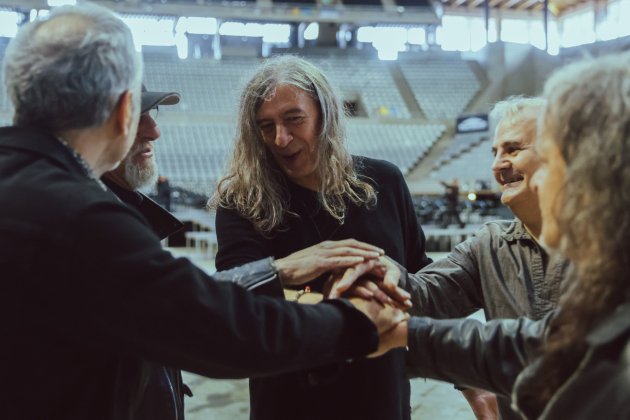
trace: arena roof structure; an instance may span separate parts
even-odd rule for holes
[[[489,8],[516,11],[542,11],[545,5],[545,0],[489,0]],[[589,0],[549,0],[548,3],[549,12],[558,17],[564,12],[572,9],[577,6],[587,3]],[[485,7],[486,0],[441,0],[442,5],[446,8],[481,9]]]

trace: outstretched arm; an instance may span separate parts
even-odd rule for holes
[[[353,306],[346,301],[336,300],[314,305],[301,305],[267,297],[256,297],[235,284],[210,278],[185,259],[175,259],[161,248],[158,239],[135,213],[118,203],[106,203],[90,208],[73,221],[72,235],[52,251],[50,261],[64,260],[54,257],[62,254],[76,256],[75,263],[62,269],[69,274],[55,281],[43,284],[39,293],[58,308],[51,318],[44,320],[59,339],[67,341],[69,348],[80,350],[86,346],[97,348],[104,354],[123,354],[172,366],[213,377],[241,377],[265,375],[305,368],[364,355],[377,347],[377,333],[387,330],[400,321],[403,313],[380,311],[380,304],[357,303]],[[246,278],[255,270],[262,276],[273,276],[275,271],[269,260],[263,260],[258,267],[242,267],[239,276]]]
[[[408,373],[413,376],[426,377],[476,388],[485,389],[498,394],[509,395],[517,375],[536,357],[542,343],[544,331],[552,314],[541,321],[533,321],[526,318],[494,320],[484,324],[472,319],[435,320],[430,318],[413,317],[406,323],[402,323],[381,338],[378,355],[394,347],[408,347]]]
[[[372,274],[372,279],[379,280],[374,283],[396,300],[410,299],[412,306],[409,312],[413,315],[429,316],[436,318],[454,318],[465,317],[483,307],[483,292],[480,277],[479,263],[476,253],[477,248],[487,246],[484,242],[485,235],[473,237],[459,245],[446,257],[432,263],[415,273],[410,273],[402,266],[396,262],[386,257],[381,257],[378,267],[368,267],[366,263],[347,269],[345,275],[335,283],[331,291],[331,297],[335,297],[348,292],[352,285],[361,275]],[[397,286],[407,292],[404,297],[397,293]]]

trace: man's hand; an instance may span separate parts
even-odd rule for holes
[[[375,325],[379,334],[380,335],[391,330],[399,324],[408,318],[408,315],[403,311],[391,305],[384,305],[380,302],[374,299],[350,298],[350,302],[359,310],[365,314]]]
[[[375,261],[384,254],[383,250],[372,245],[352,239],[337,241],[325,241],[318,244],[293,253],[286,257],[274,260],[283,285],[302,285],[329,271],[348,268],[371,260]]]
[[[385,256],[381,256],[378,260],[370,260],[356,265],[345,270],[343,274],[338,273],[329,280],[327,296],[330,298],[336,298],[342,295],[349,296],[370,297],[374,297],[384,303],[395,303],[404,308],[412,307],[409,293],[398,287],[398,282],[401,274],[399,268],[392,260]],[[366,284],[366,282],[357,283],[358,279],[365,275],[370,275],[371,284]],[[387,299],[383,299],[382,296],[387,296]]]
[[[478,420],[498,420],[498,405],[496,395],[488,391],[471,388],[462,390],[462,393],[468,402]]]
[[[380,335],[379,340],[379,345],[378,350],[368,356],[371,358],[380,356],[395,348],[404,347],[408,346],[408,325],[406,320],[397,324],[391,329],[387,330]]]

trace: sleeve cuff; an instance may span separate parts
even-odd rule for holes
[[[282,297],[283,293],[277,270],[273,264],[273,259],[270,257],[264,259],[245,264],[231,269],[215,273],[212,278],[219,281],[227,281],[235,283],[248,290],[258,295],[267,295],[271,296]]]

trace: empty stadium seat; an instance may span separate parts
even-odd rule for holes
[[[456,117],[466,110],[467,106],[480,89],[481,86],[475,74],[466,62],[458,57],[446,53],[436,54],[426,54],[408,53],[401,55],[399,66],[417,101],[427,118],[432,119],[451,119]]]

